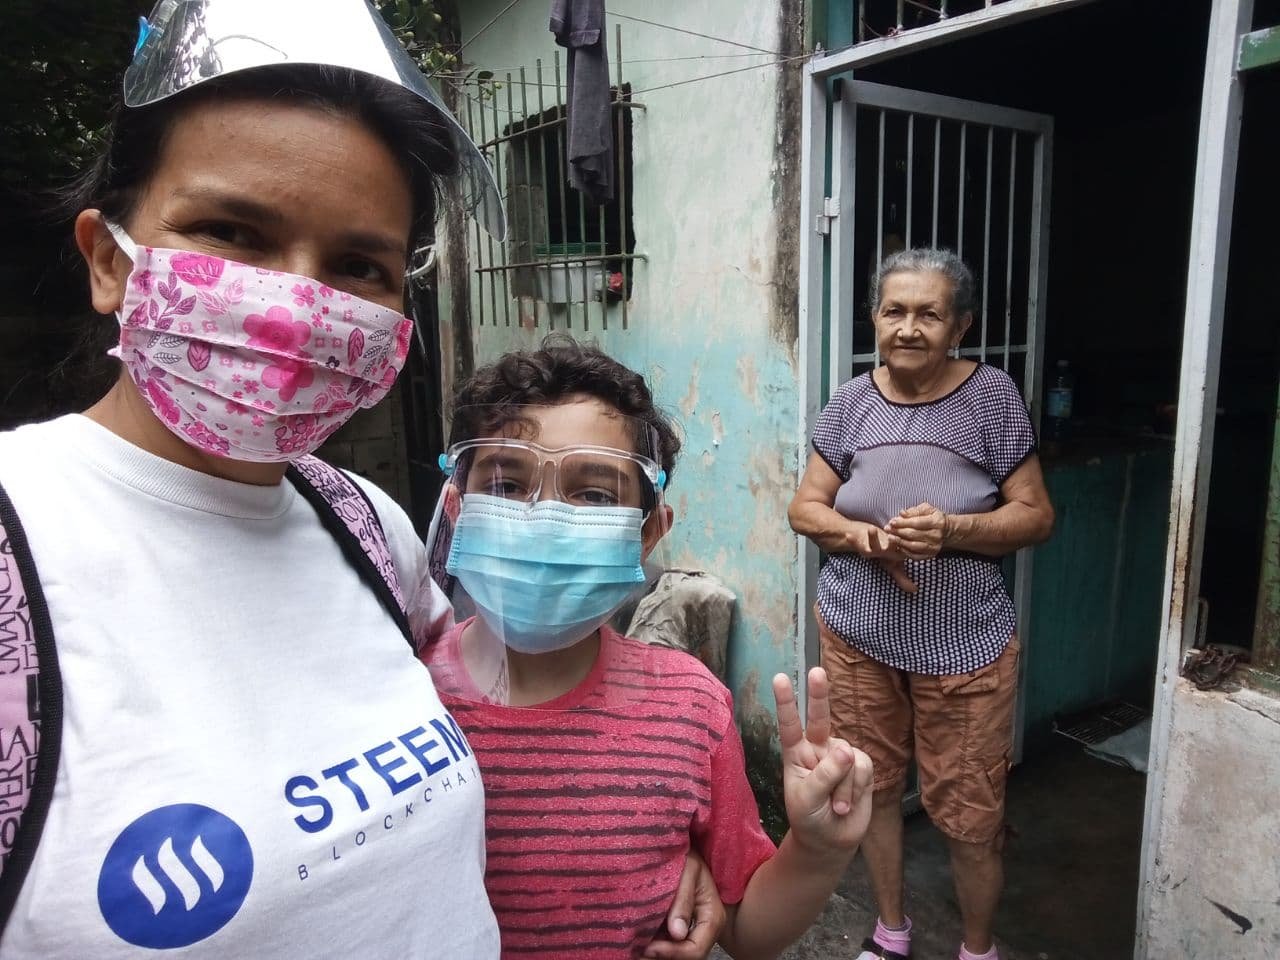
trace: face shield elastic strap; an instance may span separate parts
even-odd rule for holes
[[[137,244],[122,227],[104,218],[103,223],[122,253],[132,262],[137,262]]]

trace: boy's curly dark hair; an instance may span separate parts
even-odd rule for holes
[[[491,364],[480,368],[455,391],[451,443],[497,434],[514,423],[525,421],[516,407],[527,405],[557,405],[578,394],[597,398],[633,420],[637,429],[632,443],[636,452],[650,451],[656,441],[655,457],[670,479],[681,444],[671,420],[656,407],[650,390],[642,376],[614,359],[593,344],[580,342],[563,333],[548,335],[536,350],[508,352]]]

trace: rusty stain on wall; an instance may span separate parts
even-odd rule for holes
[[[698,405],[699,397],[700,363],[695,360],[691,373],[687,391],[679,402],[679,409],[686,419],[693,417]]]
[[[753,506],[753,518],[745,539],[748,556],[777,558],[779,562],[795,556],[796,540],[787,520],[787,508],[794,493],[794,470],[781,446],[773,446],[756,449],[748,460],[747,484]],[[767,598],[748,588],[743,597],[744,605],[751,614],[767,624],[774,644],[780,646],[793,637],[796,630],[795,603],[778,604],[775,598]]]
[[[762,705],[757,694],[762,679],[758,670],[752,668],[735,691],[735,713],[741,733],[748,777],[755,791],[763,825],[775,842],[779,842],[787,829],[784,794],[782,788],[780,751],[777,739],[777,723],[772,710]]]
[[[776,224],[771,326],[775,338],[787,347],[798,341],[799,266],[799,210],[801,181],[800,166],[803,72],[802,61],[797,60],[781,67],[775,94],[775,154],[773,168],[773,199]],[[778,49],[784,57],[795,57],[803,52],[805,0],[780,0],[778,11]]]
[[[759,411],[761,407],[759,377],[758,369],[753,354],[745,353],[738,358],[737,367],[739,382],[744,396],[751,404],[753,408]]]

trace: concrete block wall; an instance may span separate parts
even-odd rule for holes
[[[406,510],[410,511],[410,489],[405,428],[401,394],[401,381],[383,401],[371,409],[360,411],[320,449],[318,456],[330,463],[351,471],[374,482]]]
[[[1156,960],[1171,958],[1213,958],[1217,960],[1273,960],[1280,955],[1280,741],[1280,697],[1247,689],[1232,693],[1199,691],[1182,679],[1175,692],[1161,813],[1149,841],[1156,844],[1157,867],[1148,881],[1147,957]]]

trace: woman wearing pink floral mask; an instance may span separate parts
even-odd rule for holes
[[[93,308],[112,319],[118,376],[103,398],[82,413],[0,434],[0,640],[27,662],[0,668],[27,691],[0,682],[0,719],[6,763],[0,835],[0,955],[117,958],[167,948],[202,957],[497,957],[499,936],[484,890],[483,786],[464,734],[445,710],[411,645],[440,632],[450,614],[408,518],[383,492],[307,457],[357,409],[382,400],[408,356],[413,325],[405,315],[407,261],[431,237],[442,179],[458,178],[452,195],[500,237],[503,211],[485,162],[374,12],[360,0],[162,0],[144,25],[104,153],[76,186],[75,242],[87,266]],[[704,956],[717,931],[704,928],[670,955]],[[719,904],[703,886],[698,916],[714,916]],[[685,893],[672,916],[689,917],[694,895]]]

